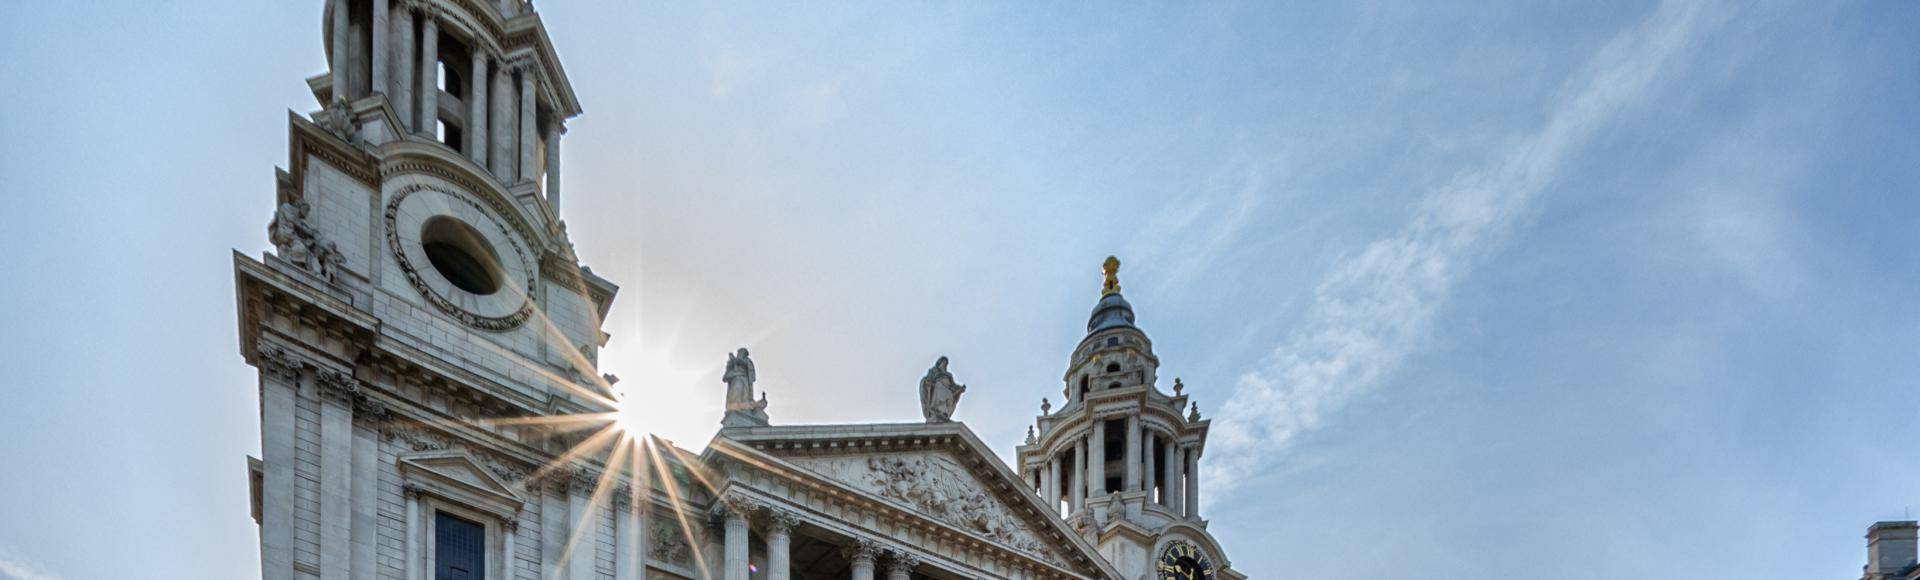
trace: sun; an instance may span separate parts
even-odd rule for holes
[[[679,367],[669,362],[670,357],[667,349],[645,349],[633,357],[621,359],[617,365],[628,377],[611,386],[616,395],[615,427],[632,437],[639,437],[661,431],[664,423],[672,421],[677,417],[663,414],[668,407],[657,403],[693,388],[702,375],[698,371]]]

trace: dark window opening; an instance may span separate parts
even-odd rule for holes
[[[1080,382],[1080,393],[1083,395],[1090,391],[1090,377],[1086,376],[1083,376]]]
[[[429,261],[436,271],[458,288],[477,295],[489,295],[499,291],[501,277],[497,271],[497,261],[490,246],[481,235],[470,226],[452,218],[442,216],[428,220],[421,235],[422,244]]]
[[[485,528],[479,524],[444,513],[438,513],[435,522],[434,580],[479,580],[485,577]]]
[[[1107,346],[1118,346],[1119,342],[1118,337],[1109,337],[1107,340]]]
[[[1106,366],[1106,372],[1111,373],[1115,373],[1120,371],[1120,366],[1116,363],[1111,363]]]

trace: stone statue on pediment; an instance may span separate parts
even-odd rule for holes
[[[746,348],[741,348],[735,353],[729,353],[723,380],[727,387],[725,402],[728,410],[743,410],[751,408],[755,402],[753,398],[753,384],[756,379],[755,367]]]
[[[931,423],[950,422],[958,400],[967,387],[956,382],[952,374],[947,370],[948,358],[942,355],[928,371],[920,384],[920,393],[924,418]]]

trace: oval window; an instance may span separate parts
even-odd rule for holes
[[[497,256],[485,238],[471,226],[451,217],[439,216],[426,220],[420,237],[423,248],[434,269],[456,287],[476,295],[491,295],[500,289],[501,276]]]

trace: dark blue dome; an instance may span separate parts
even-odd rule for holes
[[[1135,315],[1131,306],[1121,294],[1116,292],[1104,295],[1096,305],[1089,320],[1088,329],[1089,334],[1100,331],[1113,328],[1134,327]]]

